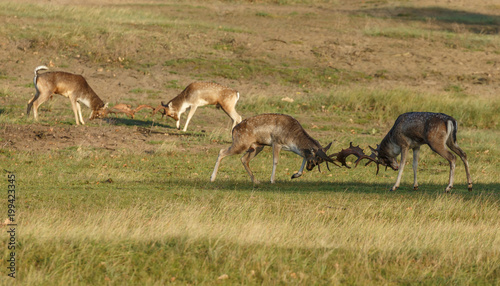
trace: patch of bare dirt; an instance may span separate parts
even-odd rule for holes
[[[158,142],[172,142],[180,140],[189,136],[204,136],[204,132],[195,134],[189,133],[183,133],[179,131],[170,129],[137,126],[133,128],[122,126],[105,125],[99,126],[53,126],[38,124],[25,125],[3,124],[0,127],[1,148],[12,150],[16,150],[29,151],[37,153],[58,150],[78,146],[90,148],[111,150],[112,151],[124,149],[139,153],[145,152],[152,153],[158,148]],[[176,146],[180,150],[184,148],[181,146]]]

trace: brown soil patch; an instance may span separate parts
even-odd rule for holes
[[[484,45],[481,50],[469,49],[451,42],[447,48],[424,37],[395,38],[367,36],[362,31],[372,26],[388,28],[410,23],[428,31],[431,39],[433,32],[464,32],[465,37],[481,34],[499,35],[497,24],[455,23],[437,19],[444,14],[455,17],[461,14],[471,17],[481,16],[490,17],[498,23],[500,16],[500,7],[495,0],[475,1],[462,1],[434,0],[429,1],[340,1],[342,5],[283,6],[266,4],[261,1],[234,4],[230,2],[187,2],[202,5],[204,13],[194,14],[198,7],[192,11],[178,11],[168,6],[157,8],[168,17],[178,17],[179,21],[197,19],[201,22],[216,23],[222,26],[247,28],[254,33],[232,33],[222,34],[218,31],[199,33],[194,30],[190,33],[182,34],[174,29],[168,32],[168,47],[159,48],[154,54],[142,54],[142,59],[136,64],[160,62],[145,72],[135,69],[127,69],[115,64],[95,64],[82,57],[62,58],[48,48],[41,50],[31,46],[28,40],[10,41],[8,35],[0,35],[0,64],[2,65],[0,87],[14,94],[0,99],[0,112],[8,112],[9,106],[24,106],[35,91],[26,85],[32,82],[34,67],[43,64],[52,65],[50,69],[67,71],[85,75],[89,83],[101,98],[112,105],[123,102],[136,106],[140,104],[158,105],[161,100],[167,101],[196,79],[189,70],[172,70],[160,64],[166,60],[192,57],[204,46],[211,46],[221,42],[238,48],[243,52],[236,54],[222,50],[213,52],[213,56],[228,59],[237,57],[262,58],[279,66],[284,58],[312,66],[329,66],[333,68],[364,73],[374,79],[367,81],[360,80],[351,84],[383,89],[401,87],[439,94],[448,86],[458,85],[469,94],[496,99],[500,83],[500,62],[497,45]],[[161,128],[152,130],[143,123],[134,128],[103,123],[98,126],[48,126],[40,124],[24,125],[1,123],[2,148],[37,151],[66,148],[79,145],[110,149],[128,148],[146,151],[154,149],[147,141],[162,140],[179,140],[183,135],[173,129],[174,120],[161,121]],[[301,87],[271,83],[215,77],[211,80],[236,88],[242,96],[240,104],[244,104],[246,96],[263,95],[284,97],[303,93]],[[220,111],[213,109],[204,113],[198,110],[193,119],[203,123],[192,123],[189,131],[211,131],[215,128],[227,128],[230,120]],[[65,110],[68,119],[73,117],[67,99],[57,96],[51,108]],[[1,17],[3,22],[24,27],[37,24],[15,17]],[[162,90],[160,98],[153,98],[146,93],[130,93],[135,88]],[[45,1],[21,0],[25,2],[80,5],[80,1],[67,0]],[[94,2],[100,5],[124,5],[127,1],[106,0]],[[311,92],[331,92],[329,87],[305,86]],[[9,116],[19,117],[24,115],[15,107]],[[176,81],[181,88],[166,88],[171,81]],[[43,119],[53,115],[42,110],[40,114]],[[294,13],[299,13],[302,17],[293,17]],[[183,125],[187,114],[183,114]],[[417,20],[426,17],[431,20]],[[253,114],[241,114],[245,117]],[[92,5],[92,1],[84,5]]]

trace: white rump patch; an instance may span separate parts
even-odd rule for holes
[[[451,120],[448,120],[447,123],[447,137],[445,138],[450,138],[451,133],[452,133],[454,128],[453,123]]]

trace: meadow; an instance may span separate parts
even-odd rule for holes
[[[0,197],[0,221],[1,285],[190,285],[284,285],[500,285],[500,132],[499,67],[500,41],[498,37],[500,6],[491,0],[476,5],[443,1],[189,1],[92,1],[82,4],[77,1],[24,1],[0,1],[0,153],[2,189],[7,190],[11,173],[16,175],[16,279],[9,277],[8,192]],[[269,184],[273,157],[268,147],[250,163],[259,184],[253,186],[237,155],[223,159],[216,182],[208,181],[220,149],[231,145],[230,119],[221,111],[211,107],[199,108],[185,134],[175,129],[175,121],[141,112],[134,120],[122,116],[90,121],[77,128],[68,100],[58,95],[40,107],[40,122],[26,116],[26,103],[34,95],[33,68],[42,64],[60,70],[83,74],[100,97],[111,105],[119,103],[158,105],[178,94],[190,81],[216,81],[238,90],[242,97],[236,108],[243,117],[269,112],[287,113],[298,119],[309,133],[323,145],[333,142],[330,152],[337,152],[353,143],[366,150],[380,142],[399,114],[410,111],[445,112],[459,121],[458,143],[468,156],[474,187],[468,193],[463,163],[457,160],[454,190],[447,194],[448,162],[423,146],[418,167],[420,188],[414,192],[411,163],[407,164],[400,189],[390,192],[398,173],[382,169],[377,176],[373,165],[349,169],[323,165],[293,180],[289,179],[300,168],[301,157],[281,151],[275,184]]]

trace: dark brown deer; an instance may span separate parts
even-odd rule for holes
[[[227,156],[245,153],[241,158],[244,167],[254,184],[258,183],[253,174],[249,166],[249,162],[262,151],[265,146],[272,146],[273,154],[273,165],[271,177],[271,183],[275,183],[275,173],[280,150],[291,151],[302,157],[303,161],[299,171],[292,176],[292,179],[300,177],[307,162],[307,170],[312,170],[315,166],[324,161],[333,163],[333,160],[326,155],[327,150],[331,147],[331,143],[324,148],[304,130],[298,121],[291,116],[280,114],[261,114],[244,120],[233,128],[232,133],[233,142],[231,146],[220,150],[210,181],[215,181],[219,166],[222,159]]]
[[[379,164],[399,171],[396,182],[391,189],[392,192],[399,187],[409,149],[413,149],[414,190],[418,189],[417,174],[418,158],[421,145],[427,144],[432,150],[448,160],[450,166],[449,183],[445,190],[448,193],[453,187],[454,175],[456,158],[450,150],[457,154],[464,163],[469,191],[472,191],[472,183],[466,153],[457,145],[457,121],[451,116],[441,113],[419,112],[411,112],[400,115],[392,128],[381,142],[376,149],[370,147],[373,152],[371,157],[376,158],[377,168]],[[399,165],[396,158],[401,153],[401,159]]]
[[[48,72],[41,74],[37,74],[41,70],[48,70],[48,67],[44,66],[39,66],[35,68],[34,84],[36,91],[35,95],[29,102],[27,108],[27,114],[28,116],[32,108],[35,120],[38,120],[38,108],[41,104],[50,99],[53,94],[59,94],[69,98],[75,117],[76,123],[78,126],[80,122],[84,124],[80,103],[82,103],[90,108],[92,111],[89,119],[99,118],[103,116],[108,105],[104,103],[91,88],[83,76],[60,71],[52,72]]]
[[[232,128],[242,120],[241,116],[236,112],[235,107],[236,104],[239,99],[239,93],[235,90],[216,83],[202,82],[195,82],[188,85],[181,93],[166,104],[162,102],[160,107],[156,108],[155,113],[164,110],[161,116],[166,115],[176,120],[176,125],[177,129],[180,129],[180,117],[189,107],[190,109],[183,131],[186,131],[189,123],[197,108],[206,105],[215,105],[223,109],[226,114],[232,119]]]

